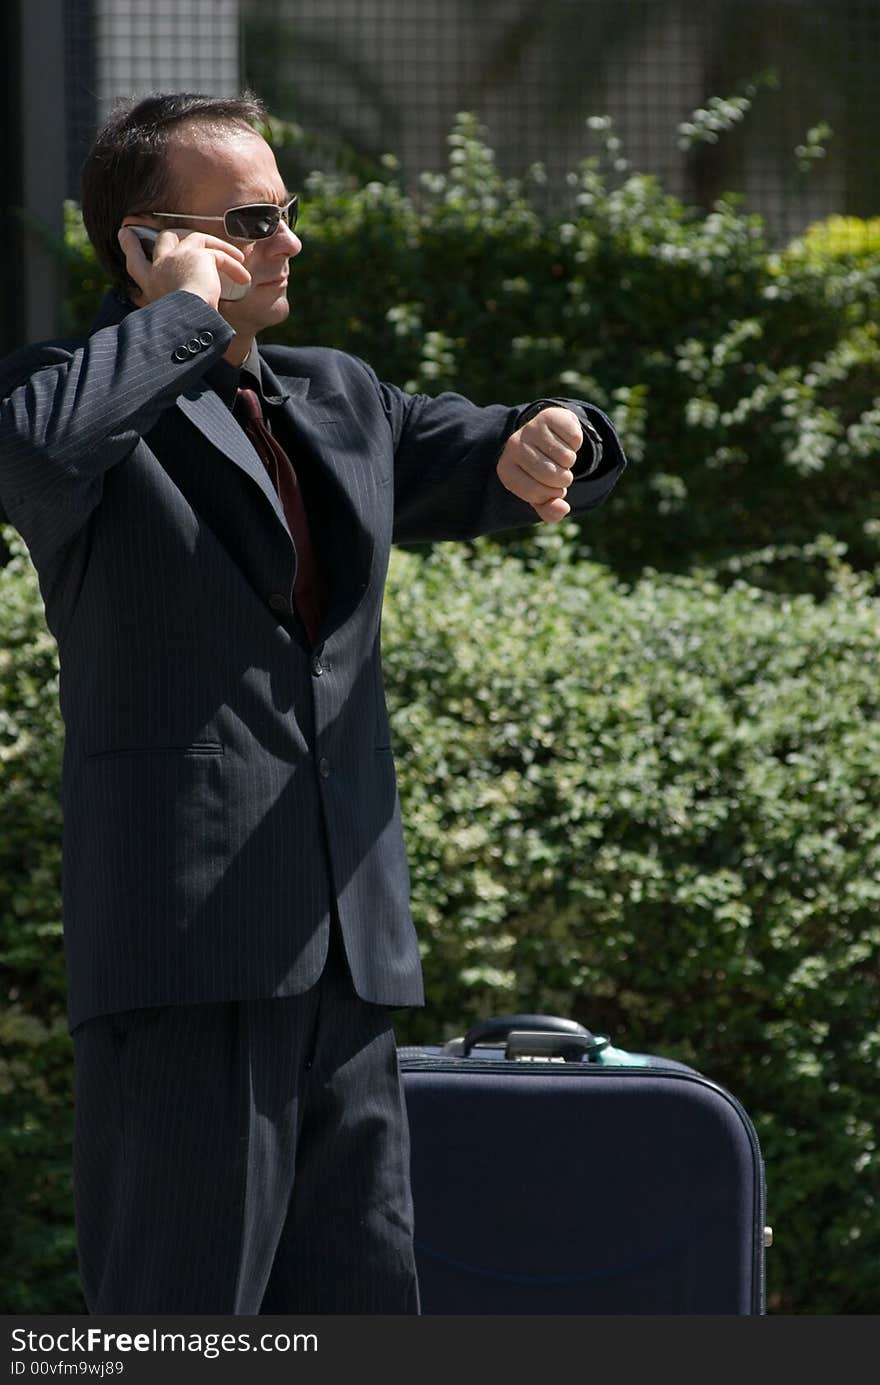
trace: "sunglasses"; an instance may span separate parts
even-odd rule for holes
[[[230,208],[221,216],[210,216],[152,211],[146,214],[158,218],[222,222],[226,234],[230,239],[250,241],[268,238],[275,234],[283,220],[292,231],[296,224],[298,213],[298,196],[294,195],[285,206],[269,203],[251,204]]]

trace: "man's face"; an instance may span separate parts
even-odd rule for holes
[[[231,128],[220,133],[193,124],[183,127],[168,146],[167,156],[171,183],[177,191],[175,206],[156,210],[182,211],[199,216],[221,216],[227,209],[252,203],[285,204],[290,198],[269,145],[256,132]],[[238,334],[248,337],[285,319],[290,311],[287,297],[288,261],[302,249],[302,242],[282,221],[273,236],[252,242],[232,241],[244,254],[244,264],[252,279],[245,298],[220,302],[218,309]],[[228,240],[222,223],[180,219],[182,226]],[[160,230],[177,224],[167,220],[151,222]]]

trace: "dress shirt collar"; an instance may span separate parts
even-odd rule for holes
[[[234,407],[237,391],[240,386],[254,389],[262,401],[262,379],[259,355],[255,341],[248,355],[240,366],[233,365],[224,358],[219,358],[205,374],[205,381],[220,397],[230,410]]]
[[[288,396],[269,393],[264,387],[266,383],[256,340],[255,339],[247,356],[240,366],[234,366],[224,358],[216,362],[205,375],[205,380],[231,410],[234,406],[238,387],[254,388],[263,406],[283,404]]]

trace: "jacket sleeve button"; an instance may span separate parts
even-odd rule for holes
[[[178,346],[172,354],[172,359],[178,362],[188,361],[191,355],[186,346]]]
[[[210,330],[205,330],[199,334],[198,339],[201,345],[204,347],[210,346],[214,340],[214,335]]]

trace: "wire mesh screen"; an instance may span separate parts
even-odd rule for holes
[[[394,153],[408,175],[445,164],[445,139],[457,111],[467,110],[480,117],[504,174],[520,175],[535,161],[545,165],[549,196],[563,188],[565,173],[598,148],[585,123],[590,116],[610,116],[617,158],[636,171],[656,173],[668,190],[703,206],[726,190],[742,192],[750,208],[765,215],[771,235],[785,239],[810,221],[837,211],[867,216],[880,210],[876,130],[880,113],[880,9],[875,0],[493,0],[241,0],[244,78],[267,100],[274,114],[296,121],[315,137],[322,162]],[[701,112],[693,131],[682,130],[693,111]],[[715,143],[716,125],[726,118],[730,127]]]
[[[313,166],[361,166],[392,152],[408,177],[446,164],[446,138],[457,112],[467,110],[482,120],[503,173],[520,176],[536,161],[546,168],[548,197],[561,195],[566,173],[599,148],[588,117],[610,116],[616,161],[636,171],[656,174],[668,190],[706,207],[723,191],[742,192],[749,207],[764,214],[772,237],[783,239],[830,212],[869,216],[880,211],[880,157],[874,133],[880,123],[880,4],[875,0],[418,0],[80,0],[67,0],[69,194],[75,195],[79,166],[95,125],[117,98],[156,89],[197,89],[229,94],[245,83],[255,88],[274,114],[302,125]],[[696,132],[683,130],[697,110]]]
[[[79,170],[96,124],[107,115],[117,100],[159,90],[204,91],[219,95],[237,94],[241,83],[239,67],[239,0],[78,0],[65,0],[65,37],[68,66],[68,195],[77,196]]]

